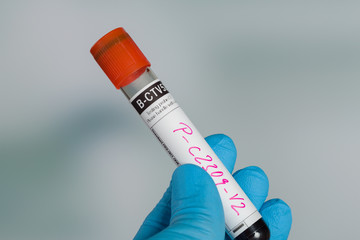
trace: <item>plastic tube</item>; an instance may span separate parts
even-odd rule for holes
[[[130,102],[166,150],[177,165],[186,164],[195,164],[207,171],[215,182],[222,201],[225,217],[226,229],[229,235],[236,240],[255,239],[270,239],[270,232],[260,214],[229,172],[192,123],[162,83],[150,69],[150,63],[123,28],[117,28],[107,34],[97,41],[91,49],[92,54],[97,62],[113,83],[117,89],[121,89]]]

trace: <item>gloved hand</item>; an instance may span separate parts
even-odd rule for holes
[[[212,179],[204,170],[197,166],[190,164],[180,166],[174,171],[170,185],[161,200],[147,217],[135,237],[134,240],[153,239],[151,240],[159,239],[170,240],[197,239],[201,240],[208,239],[231,239],[224,231],[225,227],[223,208],[217,189]],[[269,183],[266,175],[259,167],[248,167],[234,173],[233,176],[247,195],[263,216],[263,219],[269,227],[271,235],[271,240],[282,240],[287,239],[291,226],[292,220],[291,209],[286,203],[279,199],[274,199],[264,202],[268,194]],[[236,149],[232,140],[228,137],[222,134],[218,134],[207,137],[206,140],[231,173],[233,170],[236,158]]]

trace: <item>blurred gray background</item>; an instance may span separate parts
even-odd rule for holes
[[[0,72],[1,76],[0,95],[1,116],[0,137],[0,240],[65,240],[132,239],[145,217],[161,197],[167,186],[175,165],[121,93],[115,89],[89,53],[90,47],[108,31],[121,26],[127,30],[151,62],[153,68],[204,136],[215,133],[224,133],[232,137],[238,149],[237,169],[256,164],[263,168],[270,180],[269,198],[280,197],[291,206],[294,218],[290,239],[355,239],[359,220],[360,118],[360,1],[131,1],[109,0],[98,1],[64,0],[32,1],[2,0],[0,4]]]

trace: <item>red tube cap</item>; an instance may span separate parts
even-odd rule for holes
[[[151,64],[149,62],[135,43],[123,28],[116,28],[105,35],[94,44],[90,51],[93,56],[105,73],[115,86],[118,89],[129,84],[142,74]]]

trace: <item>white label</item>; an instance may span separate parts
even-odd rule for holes
[[[152,85],[145,87],[141,92],[131,99],[131,103],[136,107],[142,118],[154,133],[173,159],[178,165],[185,164],[194,164],[204,169],[213,179],[218,189],[222,201],[225,217],[226,227],[230,234],[234,237],[239,235],[251,225],[261,218],[255,207],[251,202],[221,161],[175,101],[171,94],[165,89],[160,81],[154,81]],[[151,102],[148,106],[144,107],[150,100]]]

